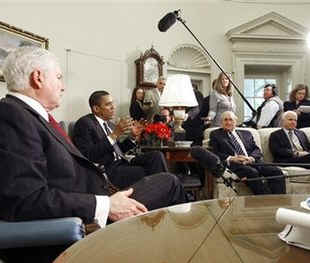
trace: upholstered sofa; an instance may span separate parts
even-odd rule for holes
[[[256,143],[262,151],[264,158],[265,162],[272,162],[273,158],[269,148],[269,138],[271,133],[280,128],[266,128],[257,130],[250,128],[236,128],[239,129],[244,129],[250,131],[252,134]],[[292,193],[299,194],[310,193],[310,176],[298,177],[286,179],[286,183],[287,193],[294,194]],[[213,198],[221,198],[235,196],[236,194],[232,189],[224,185],[222,179],[213,179]],[[293,166],[295,167],[283,167],[281,168],[286,175],[306,174],[310,174],[310,170]],[[243,183],[232,183],[238,192],[239,195],[251,195],[252,193],[248,187]],[[211,131],[218,128],[210,128],[205,130],[204,135],[203,147],[209,148],[209,136]],[[303,128],[302,130],[306,133],[309,140],[310,140],[310,128]],[[225,172],[224,176],[231,177],[231,174]]]

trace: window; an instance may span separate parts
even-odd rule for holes
[[[263,89],[266,84],[275,84],[276,86],[277,82],[276,79],[270,78],[246,78],[244,82],[244,95],[249,102],[253,107],[256,110],[261,104],[264,100],[263,95]],[[245,102],[244,103],[244,120],[248,120],[252,118],[252,113],[251,109],[247,106]]]

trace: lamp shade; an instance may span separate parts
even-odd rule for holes
[[[159,101],[159,106],[168,107],[178,106],[191,107],[197,106],[198,104],[197,100],[194,93],[190,78],[188,75],[180,74],[175,74],[177,75],[172,75],[167,78],[166,84],[162,94]]]

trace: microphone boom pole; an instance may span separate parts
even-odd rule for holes
[[[283,178],[290,178],[305,177],[310,176],[310,173],[306,174],[302,174],[290,175],[281,175],[265,177],[260,177],[252,178],[244,180],[245,183],[246,182],[254,181],[265,180],[269,180]],[[243,181],[239,180],[238,182],[243,182]],[[306,182],[309,183],[309,181]]]
[[[201,47],[207,54],[211,59],[224,75],[228,78],[230,82],[247,105],[251,110],[254,116],[256,113],[256,111],[249,102],[244,96],[233,81],[230,77],[223,69],[216,60],[204,46],[201,42],[189,28],[186,24],[185,20],[183,20],[180,16],[180,10],[176,10],[178,11],[174,11],[177,20],[181,22],[183,25],[194,38],[199,44]]]
[[[253,163],[249,165],[254,166],[282,166],[286,167],[291,166],[303,168],[304,167],[310,167],[310,163],[277,163],[266,162],[262,163]]]

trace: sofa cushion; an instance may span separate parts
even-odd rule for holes
[[[310,142],[310,127],[305,127],[307,128],[301,128],[300,130],[304,132],[307,136],[307,137]]]
[[[263,128],[258,130],[257,130],[259,134],[261,142],[261,147],[264,157],[264,161],[268,162],[272,162],[273,161],[273,157],[269,148],[269,140],[271,133],[275,131],[281,129],[279,128]]]

